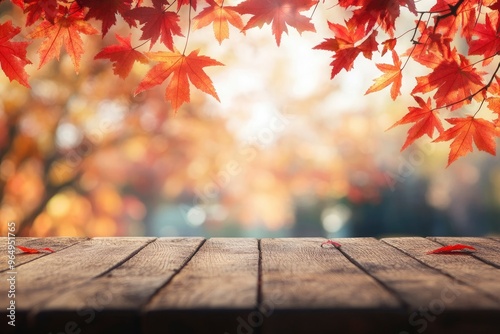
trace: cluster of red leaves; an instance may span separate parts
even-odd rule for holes
[[[451,141],[448,164],[472,151],[474,142],[478,149],[493,154],[496,150],[496,138],[500,133],[500,79],[497,75],[500,66],[497,57],[500,53],[500,0],[437,0],[433,6],[425,11],[418,11],[414,0],[338,0],[338,5],[350,13],[350,18],[343,22],[327,22],[333,36],[313,48],[333,52],[331,79],[343,70],[350,71],[359,55],[371,60],[374,53],[392,54],[392,64],[375,64],[383,73],[366,92],[375,92],[390,86],[390,96],[395,100],[400,94],[405,66],[410,59],[427,69],[427,75],[416,77],[416,84],[411,93],[418,105],[409,107],[408,113],[394,125],[411,124],[403,149],[425,134],[436,142]],[[45,0],[10,0],[26,14],[27,39],[43,39],[38,51],[40,57],[38,66],[42,67],[54,58],[58,59],[63,48],[70,57],[77,73],[82,55],[85,51],[82,35],[106,35],[115,24],[119,15],[132,30],[140,30],[142,44],[132,45],[131,36],[116,35],[117,44],[106,46],[94,58],[112,61],[114,73],[123,78],[127,77],[136,62],[145,63],[156,62],[136,89],[137,94],[170,79],[164,95],[176,112],[183,103],[190,101],[190,84],[217,99],[218,95],[209,76],[205,72],[205,67],[223,64],[196,51],[186,52],[190,31],[212,25],[215,39],[220,43],[229,37],[229,25],[243,32],[252,28],[270,24],[278,46],[290,26],[300,32],[316,32],[313,22],[303,13],[320,5],[320,0],[244,0],[235,6],[229,6],[222,0],[145,0]],[[27,41],[18,41],[21,28],[8,21],[0,23],[0,64],[7,77],[29,87],[25,66],[32,63],[27,57]],[[414,29],[395,37],[402,9],[416,16]],[[472,103],[480,105],[473,115],[457,115],[457,110]],[[138,48],[149,41],[150,50],[156,44],[168,51],[142,52]],[[408,50],[396,50],[401,39],[410,40],[414,45]],[[483,104],[492,112],[485,118],[476,117]],[[468,46],[465,53],[456,48],[458,38]],[[181,15],[187,15],[188,27],[181,27]],[[184,47],[176,47],[177,39],[184,37]],[[447,130],[443,125],[443,119],[451,125]],[[202,6],[197,16],[191,14]],[[326,6],[331,7],[332,3],[323,0]]]
[[[498,97],[500,80],[497,75],[500,64],[487,75],[488,66],[500,52],[500,27],[499,12],[500,2],[495,0],[438,0],[429,10],[421,12],[417,11],[414,0],[339,0],[339,5],[353,13],[352,17],[343,24],[328,23],[335,37],[327,39],[315,48],[334,52],[331,75],[332,79],[343,69],[347,71],[352,70],[355,59],[362,53],[368,59],[382,46],[381,55],[391,50],[393,64],[375,64],[383,73],[366,92],[369,93],[379,91],[391,85],[390,94],[394,101],[400,94],[404,68],[410,59],[429,69],[427,75],[416,77],[417,82],[411,93],[418,105],[409,107],[409,112],[393,125],[412,124],[402,150],[424,135],[433,138],[435,142],[451,141],[448,165],[473,150],[473,141],[478,149],[496,155],[496,138],[500,133],[500,101]],[[400,11],[403,7],[418,17],[414,29],[399,37],[395,37],[396,20],[400,15]],[[466,105],[471,104],[475,100],[479,107],[474,114],[444,118],[452,126],[446,130],[442,123],[443,117],[442,113],[451,113]],[[396,51],[398,40],[411,33],[413,46],[401,54]],[[487,119],[477,117],[478,111],[486,101],[494,116]],[[469,46],[465,54],[461,53],[454,45],[458,37]],[[376,37],[382,30],[387,38],[379,43]],[[471,62],[473,56],[479,57],[479,61]],[[406,57],[404,64],[399,57]]]

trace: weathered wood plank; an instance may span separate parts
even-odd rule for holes
[[[347,238],[338,240],[342,245],[341,251],[362,267],[372,276],[393,291],[409,306],[406,325],[398,331],[417,331],[429,333],[470,333],[471,326],[479,330],[476,324],[478,319],[470,314],[485,309],[491,316],[488,322],[484,322],[483,330],[493,330],[492,325],[498,316],[494,311],[498,312],[500,308],[500,303],[490,297],[431,268],[386,243],[370,238]]]
[[[499,285],[500,270],[470,255],[452,254],[425,254],[429,251],[442,246],[441,244],[425,238],[407,238],[393,238],[383,239],[383,241],[400,249],[423,263],[440,271],[488,295],[498,301],[500,301],[500,283]]]
[[[404,311],[402,303],[392,294],[349,260],[338,249],[327,249],[320,246],[324,239],[316,238],[288,238],[286,239],[261,239],[262,273],[262,302],[260,306],[260,318],[257,314],[254,319],[247,319],[247,325],[258,325],[262,322],[262,333],[296,333],[300,332],[331,333],[333,323],[337,332],[355,332],[359,331],[369,333],[375,328],[381,333],[399,329],[398,325],[404,324]],[[387,317],[391,317],[392,324],[387,323]],[[359,317],[363,317],[363,321],[359,322]]]
[[[92,278],[100,275],[111,269],[153,240],[155,238],[94,238],[74,245],[20,266],[17,270],[16,281],[16,328],[19,332],[25,330],[24,326],[28,325],[28,313],[49,298]],[[0,305],[0,317],[5,318],[6,314],[7,300],[3,298]],[[7,287],[3,285],[0,288],[0,295],[4,297],[7,293]],[[0,325],[1,333],[8,330],[4,321]],[[50,247],[49,243],[44,243],[43,247]]]
[[[206,241],[184,268],[164,287],[156,294],[146,307],[143,317],[143,332],[148,333],[221,333],[230,331],[238,325],[237,319],[249,313],[257,304],[258,276],[258,265],[259,255],[257,239],[235,238],[214,238]]]
[[[16,237],[16,245],[20,245],[32,248],[43,248],[48,247],[52,249],[56,252],[88,239],[89,238],[63,237],[32,238],[28,237]],[[50,254],[51,253],[45,253],[31,254],[23,253],[18,250],[16,250],[15,263],[16,267],[35,260]],[[0,254],[0,272],[7,271],[9,268],[7,261],[8,261],[7,244],[7,238],[3,238],[5,243],[1,248],[6,250]]]
[[[170,279],[193,255],[204,239],[200,238],[159,238],[148,245],[127,261],[107,274],[88,281],[51,299],[43,305],[37,308],[36,323],[36,328],[44,332],[54,330],[59,333],[64,331],[66,324],[71,322],[75,324],[81,334],[88,333],[115,333],[140,332],[140,307],[146,303],[152,295]]]
[[[472,237],[429,237],[428,239],[435,241],[441,244],[441,245],[458,244],[458,243],[470,245],[479,250],[471,255],[483,261],[500,269],[500,242],[490,239],[486,238]]]

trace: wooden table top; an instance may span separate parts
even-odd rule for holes
[[[208,333],[228,334],[313,333],[385,333],[396,334],[419,333],[491,333],[500,334],[500,238],[421,238],[417,237],[376,239],[370,238],[335,239],[343,246],[336,248],[321,248],[322,238],[253,239],[249,238],[150,238],[146,237],[88,238],[57,237],[53,238],[16,238],[16,244],[34,248],[50,247],[55,253],[19,254],[15,255],[15,268],[8,268],[7,238],[0,238],[1,252],[0,319],[0,332],[71,334],[90,333]],[[471,254],[425,254],[430,250],[448,244],[470,244],[478,250]],[[7,309],[13,300],[15,304],[15,327],[8,324],[11,311]],[[8,296],[14,289],[15,296]]]

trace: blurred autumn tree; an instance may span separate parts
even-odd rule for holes
[[[42,236],[57,235],[134,235],[146,233],[151,214],[165,202],[184,204],[186,215],[192,207],[205,209],[208,230],[218,228],[226,219],[250,227],[256,222],[275,230],[294,223],[293,203],[295,196],[336,194],[340,196],[350,195],[356,200],[375,199],[383,180],[369,158],[356,150],[366,132],[355,136],[339,132],[319,119],[308,118],[317,133],[304,133],[302,138],[295,136],[302,131],[293,117],[308,117],[295,111],[311,109],[311,100],[320,100],[332,91],[327,87],[307,99],[297,100],[291,115],[271,115],[249,141],[241,141],[228,124],[228,118],[207,110],[207,101],[203,95],[193,94],[191,103],[175,116],[165,103],[161,89],[154,89],[134,97],[132,93],[145,68],[137,67],[125,81],[115,76],[107,65],[82,59],[79,75],[75,75],[71,59],[64,54],[59,62],[51,62],[41,69],[31,73],[30,90],[1,78],[0,91],[2,98],[0,113],[0,215],[3,221],[16,221],[19,228],[18,235]],[[7,3],[0,4],[0,13],[17,22],[23,21],[22,14]],[[98,52],[106,41],[86,39],[86,54],[90,57]],[[329,149],[341,137],[348,138],[349,146],[336,153]],[[348,176],[354,170],[365,170],[369,179],[360,183]],[[272,78],[279,78],[282,69],[276,68]],[[242,96],[242,104],[250,103],[251,96]],[[320,142],[322,148],[310,149]],[[351,122],[346,115],[345,124]],[[305,144],[312,139],[313,145]],[[241,109],[242,117],[247,118]]]

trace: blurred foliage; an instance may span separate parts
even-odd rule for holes
[[[285,44],[278,51],[270,34],[255,32],[239,53],[228,52],[229,46],[216,47],[227,67],[224,73],[214,71],[212,75],[221,93],[221,106],[201,95],[193,94],[191,103],[174,114],[163,100],[162,87],[135,96],[131,93],[148,68],[138,65],[125,81],[114,76],[108,63],[83,59],[80,74],[76,76],[67,55],[40,70],[30,68],[32,91],[0,75],[0,221],[16,221],[20,236],[82,235],[91,236],[127,235],[242,235],[265,236],[313,235],[462,234],[481,234],[499,231],[498,214],[500,203],[500,171],[494,159],[480,156],[465,159],[444,170],[446,148],[417,146],[403,153],[398,152],[404,131],[384,132],[394,121],[387,112],[380,113],[388,104],[377,96],[353,100],[352,89],[365,79],[344,75],[339,84],[328,81],[328,74],[301,68],[300,44]],[[91,58],[102,46],[101,39],[88,37],[86,55]],[[301,77],[311,71],[311,78],[298,83],[289,68],[296,68]],[[0,232],[5,236],[7,224],[1,224]],[[269,46],[269,54],[259,51]],[[286,51],[294,49],[293,57]]]

